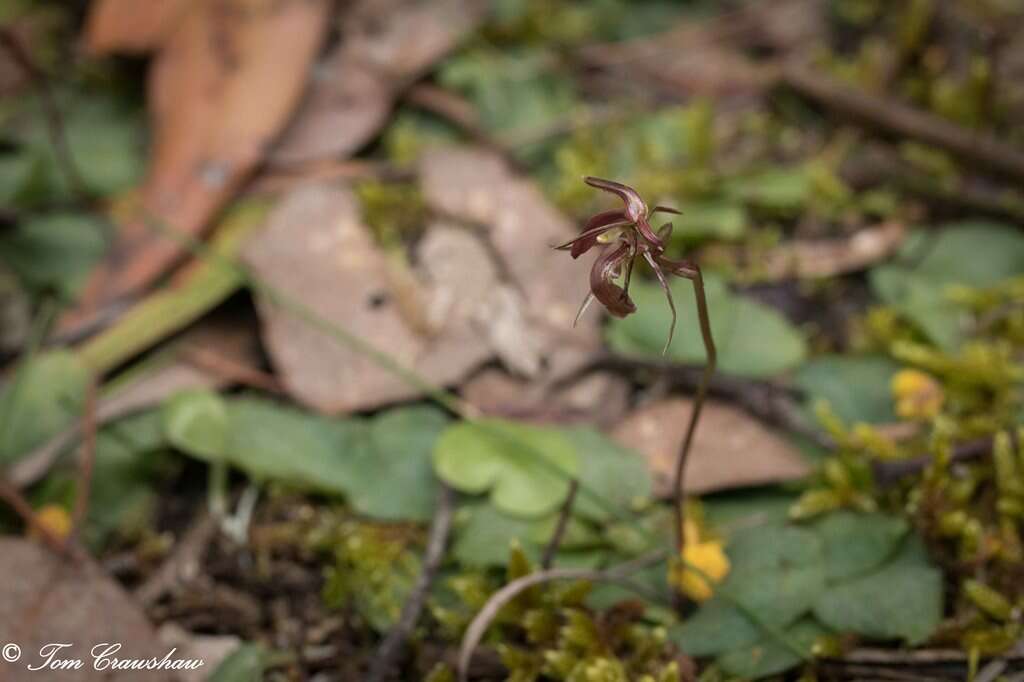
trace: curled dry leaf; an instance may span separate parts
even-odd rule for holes
[[[696,435],[687,468],[686,490],[690,494],[700,494],[722,490],[794,480],[808,475],[811,469],[795,448],[744,412],[721,402],[709,401],[704,407],[701,426]],[[672,495],[671,485],[676,459],[682,443],[692,400],[672,399],[651,404],[637,409],[614,429],[612,436],[616,441],[643,454],[653,475],[656,495],[667,497]]]
[[[825,33],[825,18],[819,0],[769,0],[743,5],[732,11],[719,14],[711,18],[687,19],[659,34],[616,43],[588,46],[581,51],[581,56],[593,64],[617,70],[622,69],[680,95],[702,94],[718,97],[757,98],[774,85],[778,71],[769,59],[755,60],[747,56],[752,48],[765,48],[784,53],[808,44]]]
[[[374,347],[438,385],[455,383],[492,354],[466,313],[474,308],[451,291],[434,296],[427,287],[420,293],[429,324],[441,326],[435,334],[417,332],[416,325],[405,318],[397,305],[385,255],[377,247],[360,219],[358,205],[352,192],[339,186],[305,185],[288,194],[272,213],[265,230],[249,243],[244,256],[257,275],[269,285],[302,304],[319,317],[373,343]],[[287,390],[298,400],[325,413],[342,413],[415,397],[422,392],[360,353],[347,347],[294,313],[261,296],[258,302],[264,329],[264,339]],[[491,275],[485,267],[475,271],[473,293],[487,290]]]
[[[92,4],[83,39],[83,45],[88,54],[99,55],[115,52],[147,52],[157,49],[169,37],[191,0],[150,0],[144,3],[133,0],[98,0]]]
[[[70,562],[34,542],[12,537],[0,538],[0,575],[5,576],[4,597],[0,602],[0,641],[17,643],[23,653],[19,664],[3,662],[4,679],[56,682],[68,679],[101,682],[125,682],[139,680],[169,681],[175,679],[168,671],[96,669],[92,664],[90,651],[94,645],[106,642],[122,644],[115,657],[137,659],[162,658],[169,650],[157,640],[153,628],[135,601],[92,561]],[[80,658],[86,663],[72,674],[65,670],[44,669],[18,674],[27,664],[39,665],[46,659],[37,655],[41,647],[51,643],[72,643],[56,655],[59,659]]]
[[[625,389],[617,376],[601,375],[553,392],[551,382],[581,367],[599,346],[596,308],[582,317],[574,329],[572,323],[580,302],[588,291],[588,263],[567,261],[551,247],[574,237],[579,230],[546,201],[535,185],[514,175],[498,155],[482,149],[448,148],[429,151],[421,161],[420,172],[425,200],[435,211],[471,225],[483,226],[507,284],[502,290],[503,304],[489,309],[489,318],[483,320],[490,338],[504,341],[493,346],[508,371],[490,370],[479,373],[463,387],[465,397],[489,414],[545,421],[569,421],[591,417],[604,421],[619,417]]]
[[[905,223],[892,221],[875,226],[864,228],[849,236],[829,239],[795,241],[772,248],[758,257],[756,273],[761,277],[772,281],[796,278],[826,278],[863,270],[892,256],[903,243],[907,233]],[[713,250],[728,253],[731,249],[723,245]]]
[[[108,260],[93,273],[79,306],[61,324],[66,331],[87,325],[104,306],[151,284],[185,253],[181,240],[163,233],[167,228],[197,236],[262,159],[270,143],[283,127],[303,91],[307,73],[324,35],[331,3],[327,0],[214,0],[191,3],[162,42],[152,64],[148,86],[153,133],[153,145],[148,176],[141,190],[140,206],[135,217],[124,221]],[[164,223],[164,230],[154,230],[154,222]]]
[[[441,148],[427,153],[422,160],[420,170],[424,195],[429,206],[438,212],[466,223],[484,226],[494,252],[500,261],[501,270],[520,297],[532,340],[529,347],[520,347],[518,352],[524,365],[538,368],[545,376],[556,377],[572,371],[582,365],[599,346],[597,316],[592,313],[584,316],[574,329],[572,323],[580,301],[588,292],[588,263],[568,263],[551,247],[574,237],[577,229],[551,205],[531,182],[513,175],[501,158],[487,151],[465,148]],[[525,358],[528,352],[536,352],[536,358]]]
[[[270,161],[276,164],[294,164],[351,154],[370,140],[385,123],[399,91],[450,50],[481,21],[486,11],[486,3],[476,0],[443,0],[427,3],[410,0],[363,0],[347,13],[339,43],[316,68],[310,90],[301,109],[271,154]]]

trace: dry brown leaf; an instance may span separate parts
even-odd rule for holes
[[[432,209],[466,223],[483,226],[500,262],[501,269],[522,301],[521,306],[532,339],[528,347],[521,346],[520,353],[536,352],[537,359],[526,364],[539,368],[548,377],[561,376],[578,368],[600,346],[596,309],[587,313],[574,330],[572,323],[577,309],[589,290],[589,262],[575,261],[551,247],[572,237],[578,230],[549,203],[532,182],[513,175],[500,157],[488,151],[468,148],[440,148],[427,153],[421,161],[420,172],[425,199]]]
[[[341,327],[438,385],[455,383],[492,354],[465,311],[471,307],[459,295],[478,291],[449,292],[455,299],[444,308],[427,288],[423,294],[429,318],[444,328],[435,335],[418,334],[396,306],[385,255],[378,249],[360,218],[357,200],[350,190],[334,185],[310,184],[290,192],[273,211],[265,230],[254,238],[246,249],[245,259],[266,283],[298,301],[319,317]],[[263,297],[257,300],[264,327],[264,339],[287,390],[299,401],[324,413],[342,413],[414,397],[423,393],[364,355],[341,344],[327,332]],[[487,291],[488,272],[482,270],[476,275],[479,287]]]
[[[603,426],[609,426],[617,422],[627,410],[630,387],[628,382],[619,375],[611,373],[595,373],[553,392],[547,384],[518,378],[500,369],[487,367],[481,370],[464,384],[461,391],[462,397],[485,415],[542,423],[576,423]]]
[[[181,257],[185,251],[180,239],[153,230],[151,222],[158,219],[168,228],[195,236],[202,232],[215,212],[231,197],[263,157],[269,145],[287,121],[304,88],[307,73],[324,34],[331,3],[327,0],[211,0],[191,3],[153,61],[149,82],[149,98],[153,128],[153,146],[148,177],[141,191],[141,206],[136,219],[124,222],[108,260],[92,274],[78,309],[64,319],[64,331],[87,323],[99,309],[152,283]]]
[[[710,18],[687,18],[672,28],[659,34],[615,43],[588,46],[581,51],[581,56],[593,64],[627,71],[656,83],[680,95],[702,94],[720,98],[736,96],[743,98],[758,97],[777,82],[777,70],[771,58],[756,60],[748,56],[752,48],[767,48],[782,54],[807,45],[825,34],[825,17],[819,0],[765,0],[761,2],[745,4],[732,11],[722,13]]]
[[[118,51],[135,53],[152,51],[158,48],[169,36],[192,0],[149,0],[142,2],[135,0],[98,0],[92,4],[86,25],[83,46],[88,54],[100,55]]]
[[[700,494],[717,491],[800,479],[810,473],[810,467],[794,447],[744,412],[725,403],[710,400],[705,406],[695,435],[686,473],[685,487],[688,494]],[[638,409],[615,427],[611,436],[620,443],[643,454],[653,475],[655,494],[670,498],[675,464],[683,439],[692,404],[689,399],[671,399],[650,404]]]
[[[339,44],[316,68],[311,88],[301,109],[271,154],[270,161],[277,164],[292,164],[351,154],[370,140],[386,122],[398,91],[417,77],[450,50],[481,21],[486,10],[486,3],[476,0],[441,0],[425,3],[414,0],[365,0],[347,13]]]
[[[825,239],[797,240],[774,247],[758,255],[753,271],[759,279],[771,281],[799,278],[827,278],[863,270],[892,256],[904,242],[907,232],[904,222],[892,221],[875,226],[863,228],[849,236]],[[745,256],[745,249],[723,245],[716,245],[702,249],[702,255],[712,261],[742,262]]]
[[[17,663],[0,662],[0,673],[5,681],[62,682],[67,680],[105,682],[126,682],[138,680],[175,680],[173,674],[166,671],[155,671],[95,669],[90,651],[94,645],[119,642],[122,646],[116,657],[138,659],[161,658],[171,650],[158,642],[155,632],[140,608],[121,587],[91,561],[73,562],[59,556],[32,541],[10,537],[0,537],[0,574],[5,577],[4,596],[0,601],[0,643],[14,643],[21,647],[22,657]],[[39,655],[40,648],[49,643],[71,643],[71,647],[61,650],[58,657],[64,659],[78,658],[83,660],[82,668],[74,671],[45,669],[30,671],[24,666],[41,664],[46,658]]]
[[[826,278],[863,270],[892,256],[904,242],[907,230],[902,222],[893,221],[861,229],[851,236],[831,239],[798,241],[773,248],[759,258],[758,273],[775,280],[791,278]]]

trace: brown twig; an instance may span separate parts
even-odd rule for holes
[[[35,62],[32,56],[12,29],[8,28],[0,28],[0,44],[5,47],[15,63],[22,69],[39,94],[44,109],[48,132],[60,167],[73,191],[81,198],[88,198],[88,192],[75,164],[65,134],[63,120],[47,76]]]
[[[54,551],[63,556],[69,556],[77,558],[81,553],[76,544],[69,542],[53,533],[49,528],[39,521],[37,514],[25,498],[10,482],[6,477],[0,477],[0,500],[6,503],[25,524],[29,528],[34,532]]]
[[[96,380],[91,380],[87,386],[82,421],[82,428],[83,439],[79,458],[79,476],[74,509],[72,532],[68,535],[69,539],[80,535],[86,519],[91,494],[92,482],[95,461],[98,424],[97,417],[98,388]]]
[[[630,575],[664,560],[665,551],[658,551],[604,570],[576,569],[554,569],[544,570],[527,575],[512,581],[493,594],[477,614],[466,630],[460,648],[457,668],[460,682],[465,682],[468,678],[468,670],[474,653],[480,641],[493,620],[504,606],[525,590],[537,585],[558,580],[581,580],[617,584],[637,593],[653,601],[657,601],[658,597],[645,587],[628,579]]]
[[[413,590],[404,605],[398,622],[389,632],[381,644],[368,677],[369,682],[381,682],[393,673],[396,663],[417,623],[426,601],[427,595],[443,560],[452,524],[454,505],[454,494],[451,488],[441,482],[422,569]]]
[[[924,111],[919,110],[888,98],[856,90],[803,64],[793,62],[783,66],[781,79],[783,83],[802,95],[815,100],[830,108],[869,123],[892,134],[918,140],[940,147],[989,170],[1008,175],[1018,180],[1024,180],[1024,152],[1015,149],[1002,140],[984,132],[973,131]]]
[[[935,461],[933,455],[926,454],[904,460],[886,461],[878,461],[872,462],[872,470],[874,479],[879,486],[886,487],[895,484],[899,479],[919,473],[925,469]],[[952,456],[952,462],[967,462],[987,456],[991,453],[993,445],[993,438],[980,438],[959,444],[954,449]]]
[[[149,606],[155,603],[165,594],[175,588],[183,578],[196,574],[207,547],[216,534],[218,526],[215,518],[204,510],[181,539],[174,551],[155,572],[141,585],[136,589],[134,595],[143,606]]]
[[[197,368],[209,372],[221,380],[247,387],[254,388],[271,393],[280,394],[283,390],[278,380],[272,375],[216,351],[196,345],[192,345],[186,348],[183,353],[183,358]]]
[[[561,508],[555,528],[542,556],[541,565],[542,569],[546,570],[550,568],[557,553],[570,519],[572,510],[579,487],[579,480],[575,478],[571,480],[570,485],[566,499]]]

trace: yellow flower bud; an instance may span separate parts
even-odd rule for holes
[[[904,369],[895,374],[891,383],[891,391],[896,402],[896,412],[902,419],[929,419],[939,414],[944,403],[945,395],[941,384],[928,374],[914,369]]]
[[[70,516],[65,508],[59,505],[53,504],[47,504],[36,511],[36,522],[54,537],[60,540],[66,540],[72,529],[72,521]],[[36,532],[30,530],[30,535],[37,536]]]

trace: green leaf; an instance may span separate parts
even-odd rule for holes
[[[593,526],[578,518],[570,516],[566,524],[559,547],[559,552],[593,548],[604,543],[602,536]],[[532,522],[529,534],[529,540],[539,546],[546,546],[554,534],[559,520],[559,514],[557,513],[547,518]]]
[[[73,299],[88,275],[105,253],[104,222],[95,217],[84,213],[58,213],[24,220],[14,229],[0,236],[0,254],[10,267],[22,280],[28,288],[40,291],[55,291],[63,299]]]
[[[799,664],[803,660],[797,653],[783,643],[769,635],[751,646],[729,652],[716,659],[723,670],[731,675],[746,679],[758,679],[783,672]],[[788,628],[784,634],[794,644],[806,651],[810,652],[816,640],[828,632],[812,619],[806,618]]]
[[[781,213],[792,213],[797,211],[808,202],[812,188],[812,177],[806,168],[774,168],[743,177],[732,179],[726,183],[725,190],[731,198],[768,210]]]
[[[428,521],[433,515],[437,490],[431,458],[431,454],[438,438],[450,421],[441,410],[428,406],[415,406],[396,409],[382,413],[371,422],[366,439],[359,441],[347,458],[345,464],[351,475],[351,483],[348,487],[348,499],[359,513],[375,519]]]
[[[564,433],[574,447],[578,456],[580,487],[574,505],[574,513],[596,522],[606,522],[612,520],[610,509],[631,510],[650,499],[652,487],[649,470],[641,455],[619,445],[594,429],[566,429]]]
[[[762,635],[761,630],[734,606],[720,597],[714,597],[703,604],[695,614],[680,625],[675,626],[669,630],[669,636],[683,652],[691,656],[713,656],[754,644]]]
[[[229,418],[227,404],[217,393],[206,390],[191,390],[178,393],[165,402],[162,416],[165,433],[169,443],[180,450],[207,461],[220,461],[224,459],[229,433]]]
[[[0,428],[0,468],[12,463],[49,437],[55,434],[76,418],[83,403],[89,373],[72,353],[60,350],[39,354],[13,374],[0,391]]]
[[[573,443],[559,430],[494,419],[458,422],[444,431],[436,444],[434,452],[434,468],[440,478],[458,490],[469,493],[489,492],[492,503],[506,513],[523,516],[540,516],[557,509],[567,495],[570,479],[578,474],[579,464]]]
[[[701,504],[706,521],[720,534],[729,535],[733,530],[746,529],[758,526],[784,524],[789,517],[789,510],[798,498],[797,494],[782,491],[775,488],[723,492],[702,500]]]
[[[306,489],[345,495],[352,480],[344,459],[351,455],[366,426],[365,422],[353,420],[338,423],[316,415],[308,414],[264,399],[242,398],[229,403],[229,436],[225,451],[228,461],[257,480],[281,481]]]
[[[856,356],[826,355],[809,360],[796,371],[793,380],[796,386],[807,394],[806,404],[811,405],[820,400],[827,401],[835,413],[847,423],[888,423],[896,420],[890,386],[891,378],[900,366],[889,358],[882,356]]]
[[[805,358],[807,350],[803,337],[785,318],[769,307],[729,292],[721,278],[709,275],[704,279],[713,336],[718,350],[719,370],[728,374],[753,377],[770,377],[799,365]],[[629,355],[660,357],[671,323],[671,314],[663,291],[656,284],[634,281],[630,292],[638,308],[637,312],[624,319],[611,321],[607,329],[608,342],[616,351]],[[693,287],[689,281],[674,279],[670,287],[680,316],[674,338],[667,352],[668,357],[679,362],[697,364],[705,362],[705,354],[697,316]]]
[[[779,627],[785,627],[810,610],[825,589],[825,568],[823,544],[819,537],[811,531],[791,526],[768,526],[748,529],[737,534],[726,550],[733,567],[720,588],[766,623]]]
[[[163,423],[161,410],[156,409],[124,418],[104,427],[97,435],[95,459],[85,537],[91,547],[98,548],[113,535],[132,536],[152,526],[152,517],[157,499],[157,483],[168,468],[169,460],[163,435]]]
[[[476,567],[503,566],[507,564],[512,543],[517,541],[531,559],[537,559],[540,555],[539,545],[532,540],[534,521],[504,514],[488,503],[478,503],[465,506],[458,511],[458,529],[452,551],[455,558],[463,565]]]
[[[241,645],[223,661],[209,677],[207,682],[253,682],[264,679],[264,672],[267,665],[267,653],[262,645],[255,643],[246,643]]]
[[[941,620],[943,607],[942,573],[929,562],[922,541],[915,535],[910,535],[895,558],[876,571],[831,587],[821,595],[814,606],[814,614],[822,623],[839,632],[852,632],[881,640],[902,639],[911,645],[920,644],[929,638]]]
[[[127,189],[138,182],[145,170],[144,141],[144,129],[140,107],[121,103],[112,97],[100,94],[60,92],[64,114],[64,133],[75,168],[88,193],[105,196]],[[49,200],[71,198],[73,194],[60,159],[53,148],[42,109],[36,98],[26,103],[31,109],[26,111],[29,123],[21,142],[33,152],[44,165],[49,187],[45,198]]]
[[[436,440],[449,421],[436,407],[416,406],[387,411],[372,419],[353,418],[336,421],[269,401],[250,397],[228,401],[208,391],[191,391],[178,394],[164,404],[163,421],[167,437],[176,448],[205,461],[224,460],[256,479],[279,481],[308,490],[345,495],[356,512],[375,519],[428,521],[433,513],[437,489],[430,457]]]
[[[485,128],[493,132],[528,131],[542,130],[573,110],[576,99],[573,80],[550,68],[555,55],[543,49],[531,48],[498,51],[480,48],[470,48],[445,60],[440,67],[438,78],[442,84],[462,92],[473,102]]]
[[[909,264],[894,264],[877,267],[870,272],[871,288],[881,300],[897,309],[917,325],[932,341],[945,350],[954,350],[962,339],[962,311],[947,299],[946,294],[951,284],[980,288],[990,287],[1024,271],[1024,238],[1017,229],[1004,224],[985,221],[966,221],[948,224],[929,241],[927,250],[918,248],[923,240],[920,234],[909,240],[904,255],[909,261],[921,252],[920,258]]]
[[[735,240],[741,238],[747,231],[749,222],[746,210],[740,204],[724,202],[686,202],[684,214],[671,217],[674,227],[673,238]]]
[[[827,515],[812,526],[824,542],[826,577],[829,582],[843,581],[874,569],[891,557],[909,530],[909,526],[903,518],[877,513],[860,513],[840,509]]]

